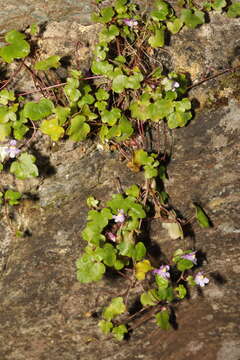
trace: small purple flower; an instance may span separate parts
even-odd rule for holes
[[[20,152],[20,151],[17,147],[17,141],[15,140],[11,140],[9,143],[9,145],[6,150],[7,150],[7,153],[10,158],[15,158]]]
[[[198,272],[196,275],[194,281],[195,279],[196,284],[202,287],[206,286],[205,285],[209,283],[209,279],[206,277],[204,277],[203,272]]]
[[[133,19],[123,19],[123,21],[125,24],[126,25],[130,27],[133,27],[138,25],[138,21]]]
[[[116,242],[116,235],[109,231],[105,233],[107,234],[106,235],[108,239],[114,242]]]
[[[124,210],[123,209],[119,210],[119,211],[117,215],[113,215],[113,217],[112,217],[116,223],[123,223],[125,220]]]
[[[193,264],[197,265],[197,263],[196,252],[192,252],[181,256],[181,258],[188,260],[192,262],[193,262]]]
[[[169,277],[170,279],[170,273],[168,272],[170,268],[170,266],[168,265],[164,265],[160,266],[160,267],[161,268],[153,270],[153,273],[158,275],[167,280]]]

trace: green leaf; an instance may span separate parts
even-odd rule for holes
[[[157,169],[150,165],[145,165],[144,168],[144,175],[146,179],[150,179],[157,176],[158,174],[158,169]]]
[[[150,161],[150,163],[153,161],[149,160],[149,158],[148,153],[142,149],[141,149],[134,151],[134,162],[140,165],[144,165],[149,164]]]
[[[144,121],[148,119],[150,119],[150,115],[149,108],[150,103],[151,95],[144,93],[141,97],[140,95],[140,99],[135,101],[132,101],[129,108],[131,110],[131,114],[132,118],[134,118]]]
[[[159,287],[157,291],[157,298],[158,296],[159,300],[171,302],[172,300],[173,302],[174,296],[172,287]]]
[[[104,111],[102,110],[106,109],[107,105],[107,102],[105,101],[98,101],[96,102],[95,102],[94,106],[100,111]]]
[[[34,65],[34,69],[36,70],[40,70],[45,71],[51,69],[49,68],[53,68],[57,69],[57,68],[62,65],[59,63],[60,57],[61,56],[54,55],[49,57],[44,60],[39,61]]]
[[[107,208],[103,208],[100,212],[95,210],[93,210],[89,211],[88,216],[88,220],[96,222],[96,225],[101,226],[101,228],[105,227],[108,223],[109,220],[112,219],[112,215],[111,211]]]
[[[112,200],[111,200],[107,202],[107,206],[111,208],[115,214],[116,212],[117,214],[118,210],[123,209],[125,214],[128,211],[129,205],[124,199],[122,194],[115,194],[112,196]]]
[[[120,14],[124,14],[126,12],[127,8],[125,5],[127,4],[128,0],[116,0],[115,5],[114,3],[114,7],[117,13]]]
[[[117,270],[121,270],[125,265],[128,265],[128,262],[121,260],[117,259],[114,264],[114,268]]]
[[[12,30],[8,32],[5,36],[5,38],[6,42],[10,43],[14,43],[24,40],[26,37],[26,35],[22,33],[15,30]]]
[[[119,93],[123,92],[124,89],[127,88],[128,82],[128,77],[126,75],[120,74],[121,75],[117,75],[113,80],[112,85],[112,90],[117,93]]]
[[[108,52],[109,50],[108,46],[106,44],[108,43],[101,43],[97,44],[93,52],[95,56],[95,59],[99,61],[105,60]]]
[[[167,119],[168,127],[171,129],[178,128],[176,127],[181,127],[185,126],[192,117],[192,116],[191,112],[182,112],[178,111],[180,112],[175,112],[169,115]]]
[[[70,74],[73,79],[74,80],[75,78],[75,82],[77,79],[78,81],[81,76],[82,76],[82,72],[78,70],[74,69],[70,69]],[[68,83],[69,81],[72,82],[72,79],[70,78],[68,78],[67,81]],[[79,82],[77,82],[75,87],[78,87]]]
[[[160,288],[164,288],[164,289],[168,287],[169,283],[169,281],[161,276],[157,274],[155,276],[156,283],[159,289]]]
[[[185,287],[181,284],[179,286],[174,289],[178,292],[178,293],[177,297],[181,299],[185,298],[185,297],[187,293],[187,291]]]
[[[167,22],[167,27],[169,31],[173,34],[175,34],[179,32],[183,25],[183,21],[181,19],[177,18],[175,20]]]
[[[11,124],[7,123],[3,124],[0,123],[0,141],[4,141],[6,138],[10,136],[11,132]]]
[[[212,5],[212,8],[217,11],[222,11],[222,10],[227,4],[226,0],[215,0]]]
[[[14,59],[17,59],[26,57],[30,52],[30,46],[28,42],[24,40],[26,36],[23,34],[15,30],[11,30],[13,31],[8,32],[5,37],[6,42],[10,44],[0,48],[0,57],[1,57],[8,63],[10,63],[14,61]]]
[[[235,18],[239,16],[240,16],[240,3],[238,2],[234,2],[236,3],[231,4],[228,9],[227,14],[228,17]]]
[[[88,255],[84,255],[79,259],[78,259],[76,263],[77,269],[77,279],[82,283],[89,283],[101,280],[105,271],[105,265],[99,262],[92,262]]]
[[[202,6],[203,10],[207,11],[211,11],[212,9],[212,3],[207,1],[205,2],[204,2]]]
[[[91,69],[94,74],[99,75],[109,75],[113,70],[113,65],[112,65],[107,61],[96,61],[96,60],[92,62],[92,64]]]
[[[86,120],[84,116],[80,115],[76,115],[75,117],[71,119],[71,123],[67,130],[67,134],[68,134],[70,139],[74,141],[80,141],[85,140],[90,131],[90,126],[84,121]]]
[[[148,42],[153,48],[162,47],[164,46],[164,38],[165,34],[164,33],[164,29],[158,29],[154,32],[156,33],[149,38]]]
[[[119,30],[117,26],[115,25],[111,25],[107,28],[104,28],[101,32],[99,38],[100,42],[107,43],[108,43],[115,39],[119,34]]]
[[[120,341],[124,339],[124,334],[127,333],[128,333],[128,331],[125,325],[124,326],[123,324],[113,328],[112,333],[116,339]]]
[[[127,86],[125,87],[136,90],[140,88],[141,86],[140,82],[144,79],[143,75],[139,72],[137,72],[127,78]]]
[[[29,128],[29,127],[25,125],[20,121],[16,121],[12,124],[13,130],[14,138],[18,140],[22,140],[23,139],[25,134],[28,132]]]
[[[98,325],[101,330],[105,335],[109,334],[111,330],[113,327],[113,326],[112,322],[104,320],[100,320],[102,321],[99,321]]]
[[[0,104],[7,105],[9,101],[13,101],[15,100],[14,91],[9,91],[5,89],[1,91],[0,92]]]
[[[108,100],[109,96],[109,93],[105,90],[101,88],[95,93],[95,95],[98,101],[104,100]]]
[[[130,209],[128,213],[130,217],[136,218],[134,217],[140,218],[142,219],[146,217],[146,214],[144,210],[142,205],[137,203],[135,203],[129,199],[129,207]]]
[[[106,7],[104,8],[100,11],[100,12],[102,19],[101,17],[101,22],[103,23],[107,23],[111,21],[113,16],[114,16],[114,11],[112,7]]]
[[[133,196],[134,198],[138,198],[140,193],[140,188],[136,185],[135,184],[131,186],[125,190],[125,193],[129,196]]]
[[[123,301],[123,298],[121,297],[117,297],[112,299],[110,304],[105,308],[103,312],[103,316],[106,320],[110,321],[115,317],[125,312],[126,311],[126,307]]]
[[[95,98],[90,94],[86,94],[85,96],[84,94],[78,102],[78,107],[80,108],[86,104],[90,105],[94,103],[95,102]]]
[[[27,118],[31,119],[33,121],[41,120],[41,119],[45,118],[54,112],[54,105],[52,101],[48,99],[42,98],[38,103],[34,102],[29,102],[25,104],[23,111],[23,115]]]
[[[9,205],[18,205],[22,195],[21,193],[13,191],[14,190],[8,190],[5,192],[4,199],[8,201]]]
[[[186,270],[191,269],[194,265],[194,263],[192,261],[185,259],[180,258],[178,262],[177,263],[177,269],[182,272]]]
[[[57,141],[64,136],[64,128],[60,126],[59,127],[58,119],[56,118],[50,118],[52,119],[45,120],[41,123],[40,130],[45,134],[50,136],[53,141]]]
[[[132,124],[126,117],[127,116],[122,115],[121,119],[119,121],[118,128],[119,134],[117,134],[117,136],[116,141],[119,142],[125,141],[126,139],[130,138],[134,131]]]
[[[79,84],[79,80],[76,78],[68,78],[67,81],[67,83],[64,88],[64,92],[71,104],[72,103],[76,103],[79,99],[81,95],[81,93],[79,89],[78,90]]]
[[[6,123],[10,121],[16,122],[16,112],[18,108],[18,104],[15,104],[11,106],[0,106],[0,123]]]
[[[66,122],[67,118],[70,114],[70,108],[68,107],[57,106],[54,110],[57,116],[58,122],[60,126],[61,126]]]
[[[114,58],[116,59],[113,59],[121,64],[127,63],[126,62],[126,58],[124,56],[120,55]]]
[[[32,36],[36,35],[39,31],[39,26],[35,23],[33,24],[31,24],[30,29],[30,33]]]
[[[240,16],[240,3],[238,2],[237,2],[233,3],[233,4],[229,6],[227,13],[227,16],[234,18]]]
[[[160,99],[149,105],[149,109],[150,119],[153,121],[158,121],[170,115],[174,110],[174,102],[170,99]]]
[[[160,312],[155,315],[157,325],[162,329],[164,330],[168,330],[170,328],[169,317],[169,312],[166,310],[164,310]]]
[[[105,244],[103,248],[99,248],[98,252],[102,257],[102,261],[103,259],[104,264],[110,267],[114,266],[114,264],[116,261],[116,254],[117,250],[111,244],[107,243],[108,244]]]
[[[204,12],[197,10],[192,11],[191,9],[182,9],[181,12],[181,20],[185,23],[187,27],[192,28],[196,28],[197,26],[202,24],[205,23],[205,16]]]
[[[175,102],[175,108],[177,112],[183,112],[187,110],[190,110],[191,108],[191,102],[188,98],[184,98],[183,100]]]
[[[178,249],[174,252],[173,257],[173,261],[176,263],[182,255],[186,254],[185,253],[182,249]],[[193,251],[188,251],[190,252],[186,252],[189,253]]]
[[[140,299],[141,304],[144,306],[152,306],[156,305],[159,301],[159,296],[158,298],[157,290],[155,289],[151,289],[153,290],[150,290],[141,294]]]
[[[98,206],[99,202],[99,201],[92,196],[88,197],[86,201],[88,206],[88,207],[93,208],[91,207],[96,208]]]
[[[195,283],[193,276],[189,275],[186,279],[187,282],[189,286],[195,286],[196,285],[196,281]]]
[[[120,255],[125,256],[132,257],[134,250],[134,244],[126,241],[122,241],[118,246],[117,244],[117,248],[119,251]]]
[[[198,222],[198,223],[202,228],[206,228],[210,227],[210,223],[208,218],[204,211],[203,210],[199,205],[194,205],[196,209],[196,218]]]
[[[150,15],[153,19],[153,20],[157,21],[161,21],[166,20],[167,17],[169,13],[169,5],[164,1],[160,0],[156,0],[155,3],[155,9],[157,10],[153,10]]]
[[[149,260],[143,260],[143,261],[136,263],[135,268],[135,276],[137,280],[144,280],[147,272],[148,272],[154,269],[153,268]]]
[[[99,117],[98,116],[98,115],[90,110],[89,105],[85,104],[81,110],[82,110],[81,113],[81,115],[85,116],[88,120],[89,121],[91,121]]]
[[[90,244],[93,244],[98,246],[100,243],[101,242],[105,241],[105,239],[104,235],[101,234],[102,228],[98,226],[93,222],[90,222],[84,229],[81,234],[82,234],[82,238]]]
[[[136,246],[135,247],[133,254],[133,256],[132,256],[135,261],[139,261],[143,259],[146,254],[146,249],[145,245],[141,242],[138,242]]]
[[[137,230],[139,229],[139,219],[136,217],[131,218],[133,219],[129,219],[125,225],[126,230],[132,232],[130,231]]]
[[[118,120],[121,116],[121,112],[120,109],[116,108],[112,108],[110,111],[106,110],[106,109],[102,111],[101,115],[101,119],[103,123],[107,123],[108,125],[113,126]]]
[[[39,175],[37,166],[34,164],[36,160],[34,156],[27,153],[22,153],[18,159],[11,164],[10,171],[12,173],[19,179],[23,180],[29,178],[36,177]]]

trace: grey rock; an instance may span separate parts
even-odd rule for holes
[[[1,185],[16,185],[18,189],[35,193],[38,198],[30,200],[26,198],[15,213],[15,221],[22,226],[28,236],[21,238],[15,238],[5,223],[1,221],[1,236],[2,274],[0,282],[0,352],[2,360],[96,360],[124,359],[167,360],[200,360],[204,356],[206,360],[238,360],[240,356],[239,347],[239,215],[240,211],[239,178],[239,120],[240,106],[239,91],[240,75],[237,71],[206,82],[190,91],[191,98],[197,98],[200,103],[194,118],[186,128],[178,129],[168,133],[168,142],[173,144],[173,154],[168,170],[169,180],[166,187],[174,207],[185,217],[192,216],[193,212],[191,205],[193,201],[203,205],[213,224],[210,230],[199,229],[195,223],[185,240],[170,240],[158,220],[151,221],[150,239],[160,246],[162,253],[169,258],[174,250],[180,247],[194,247],[206,255],[204,267],[210,279],[208,287],[201,293],[193,292],[192,297],[176,307],[178,329],[165,332],[157,330],[153,322],[147,321],[137,328],[128,342],[121,343],[103,336],[98,330],[97,321],[91,314],[100,311],[112,297],[125,291],[126,285],[119,279],[106,278],[98,284],[81,284],[76,281],[75,262],[85,245],[80,235],[86,220],[87,209],[85,201],[90,194],[106,202],[117,189],[114,179],[120,177],[123,187],[142,182],[142,174],[133,174],[118,158],[116,154],[98,151],[94,142],[74,145],[70,142],[54,145],[45,136],[36,138],[35,150],[42,153],[47,160],[42,164],[40,180],[24,183],[7,176],[1,178]],[[188,71],[194,80],[199,81],[208,66],[217,71],[234,63],[234,54],[238,45],[240,20],[214,14],[209,23],[194,31],[186,30],[172,38],[173,47],[169,47],[171,65],[178,70]],[[8,2],[2,12],[0,19],[8,18],[8,22],[1,20],[1,28],[25,26],[31,17],[40,21],[50,20],[45,33],[61,32],[61,23],[66,27],[66,38],[56,41],[62,54],[72,51],[72,41],[75,35],[84,30],[81,24],[87,24],[92,7],[91,1],[82,3],[65,1],[32,2],[25,0],[17,11],[18,17],[14,17],[17,5],[13,0]],[[50,38],[43,35],[42,44],[46,54],[51,52]],[[91,51],[87,49],[85,65],[89,64]]]

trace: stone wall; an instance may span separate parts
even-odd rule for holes
[[[176,360],[199,359],[214,360],[240,360],[239,299],[239,214],[240,210],[239,179],[239,156],[240,104],[239,97],[240,71],[227,73],[190,90],[190,98],[198,100],[194,118],[186,128],[178,129],[168,133],[168,142],[173,144],[173,154],[168,170],[169,179],[166,186],[174,206],[186,217],[190,214],[193,200],[202,203],[214,226],[209,230],[200,229],[194,224],[185,241],[205,253],[204,268],[209,273],[210,283],[202,292],[194,291],[191,298],[175,308],[177,317],[178,329],[165,332],[156,329],[154,323],[147,321],[135,330],[129,340],[121,343],[105,337],[98,331],[97,319],[90,315],[100,310],[113,294],[118,294],[124,291],[121,280],[107,277],[98,284],[81,284],[76,281],[75,270],[75,261],[85,245],[80,235],[86,219],[86,197],[92,194],[104,200],[116,191],[115,178],[120,177],[123,186],[141,182],[141,175],[134,174],[118,159],[117,154],[97,151],[96,144],[90,141],[82,144],[62,143],[54,146],[47,137],[38,137],[33,149],[41,162],[41,179],[23,183],[12,178],[2,176],[1,185],[15,183],[18,189],[36,195],[30,199],[26,199],[19,207],[17,220],[27,230],[24,238],[14,238],[2,223],[1,230],[2,273],[0,283],[0,360],[115,360],[138,360]],[[16,9],[18,4],[11,0],[1,11],[1,29],[18,28],[38,19],[48,22],[41,41],[45,53],[60,51],[62,55],[71,53],[75,35],[80,32],[86,41],[78,54],[82,66],[88,66],[91,52],[92,27],[82,27],[89,22],[89,14],[92,10],[92,1],[34,1],[26,0]],[[188,71],[195,82],[199,81],[209,72],[222,70],[238,63],[240,20],[213,14],[210,22],[195,30],[185,30],[172,38],[172,46],[168,48],[168,63],[178,71]],[[151,223],[150,234],[151,240],[157,243],[166,257],[181,245],[182,240],[172,241],[156,220]],[[164,57],[160,50],[159,57]]]

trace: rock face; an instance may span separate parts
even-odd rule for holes
[[[141,175],[133,174],[118,158],[116,154],[98,151],[95,144],[89,141],[83,144],[63,143],[55,147],[45,136],[35,144],[33,149],[41,162],[42,179],[27,183],[17,182],[16,186],[23,191],[35,194],[31,199],[27,199],[19,206],[17,220],[27,231],[24,238],[15,238],[2,221],[1,228],[2,273],[0,283],[0,360],[93,360],[97,358],[103,360],[125,359],[170,360],[202,359],[211,360],[240,360],[239,297],[239,280],[240,270],[238,244],[240,231],[239,224],[240,200],[239,189],[240,71],[235,71],[206,82],[189,91],[191,98],[199,101],[194,120],[185,128],[175,130],[168,134],[169,143],[173,142],[173,154],[168,170],[169,180],[166,185],[174,207],[185,217],[192,215],[191,202],[200,202],[210,216],[213,226],[210,230],[200,229],[193,224],[191,231],[187,231],[186,242],[205,254],[204,267],[210,278],[210,284],[201,292],[194,291],[191,297],[175,309],[179,328],[165,332],[159,331],[151,321],[145,322],[135,330],[129,341],[121,343],[105,337],[98,331],[97,319],[90,315],[100,310],[114,294],[118,295],[124,292],[126,284],[122,284],[121,279],[108,277],[98,284],[83,285],[77,282],[75,274],[75,262],[85,245],[80,235],[86,219],[87,208],[85,202],[87,196],[93,195],[104,201],[117,191],[114,179],[119,176],[123,187],[135,183],[141,183]],[[186,30],[172,38],[173,46],[169,47],[171,66],[177,70],[188,71],[197,82],[210,67],[218,71],[237,63],[240,25],[240,19],[230,20],[215,13],[209,23],[194,31]],[[79,26],[78,22],[72,22],[82,5],[76,2],[76,12],[72,1],[71,21],[64,11],[69,1],[54,2],[44,1],[43,12],[46,6],[51,20],[45,34],[61,24],[70,32]],[[150,229],[150,239],[159,245],[163,254],[170,256],[173,250],[183,245],[182,240],[172,241],[157,221],[152,221]],[[31,0],[24,2],[21,11],[31,12]],[[10,177],[2,177],[1,183],[6,186],[15,180]],[[9,23],[19,27],[20,23],[9,13]],[[86,0],[84,10],[88,17],[92,2]],[[72,45],[65,38],[63,42],[67,54]],[[52,47],[45,42],[46,54]],[[61,13],[60,19],[53,9]]]

